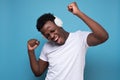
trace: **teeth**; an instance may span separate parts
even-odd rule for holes
[[[59,38],[57,37],[53,40],[55,41]]]

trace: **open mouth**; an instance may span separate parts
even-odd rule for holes
[[[65,43],[62,43],[61,39],[62,41],[61,37],[57,36],[53,39],[53,43],[54,42],[59,45],[63,45]]]
[[[53,41],[58,44],[60,44],[60,37],[57,35],[55,35]]]
[[[57,37],[55,37],[54,40],[55,41],[59,38]]]
[[[55,35],[54,42],[58,42],[59,38],[60,37],[56,36]]]

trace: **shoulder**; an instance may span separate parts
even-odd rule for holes
[[[89,35],[91,32],[87,31],[83,31],[77,30],[79,31],[74,32],[75,39],[79,40],[80,44],[82,44],[88,47],[89,46],[87,42],[87,39]]]
[[[88,36],[88,34],[92,33],[89,31],[83,31],[79,30],[72,33],[77,36],[82,37]]]
[[[45,51],[52,47],[53,45],[53,43],[49,41],[45,43],[43,47],[43,51],[44,49]]]
[[[54,42],[49,41],[45,43],[43,47],[43,51],[46,53],[49,53],[59,48],[60,46],[55,44]]]
[[[52,47],[56,45],[54,44],[56,43],[49,41],[45,43],[43,48],[47,48],[47,49]]]

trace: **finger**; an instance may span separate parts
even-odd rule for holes
[[[34,47],[33,45],[33,49],[37,48],[38,46],[39,45],[35,45]]]
[[[38,41],[34,42],[38,45],[40,44],[40,41],[36,40]]]
[[[68,10],[72,9],[70,8],[72,7],[68,6]]]
[[[67,9],[71,12],[74,10],[72,9],[74,8],[70,7]]]
[[[31,49],[31,46],[29,44],[27,45],[28,49]]]
[[[71,5],[71,3],[69,6],[68,4],[68,8],[73,6]]]

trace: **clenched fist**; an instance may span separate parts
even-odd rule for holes
[[[77,15],[79,12],[80,11],[76,3],[77,2],[72,2],[72,3],[68,5],[68,11],[72,12],[74,15]]]
[[[30,39],[28,42],[27,47],[28,45],[28,50],[33,50],[39,46],[40,42],[38,40],[34,39]]]

